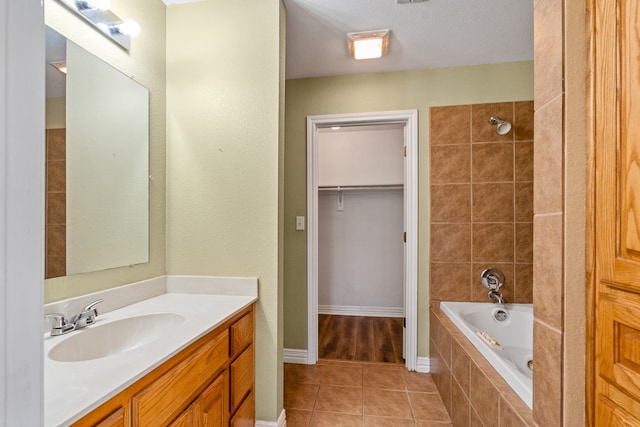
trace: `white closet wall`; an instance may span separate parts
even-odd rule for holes
[[[318,313],[402,317],[404,312],[403,270],[404,266],[403,220],[404,216],[403,183],[403,157],[404,129],[400,126],[387,126],[351,128],[337,132],[326,131],[319,134],[318,155],[319,162],[318,233]],[[367,189],[338,190],[338,187],[350,187],[367,186]]]

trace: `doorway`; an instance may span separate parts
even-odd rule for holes
[[[417,110],[365,113],[316,116],[307,117],[307,214],[308,218],[307,239],[307,262],[308,268],[307,279],[308,301],[308,344],[307,363],[314,364],[318,359],[319,319],[318,285],[319,281],[319,191],[320,187],[319,174],[319,157],[318,144],[320,132],[325,129],[338,126],[349,127],[357,126],[392,125],[400,126],[403,130],[404,160],[404,167],[401,172],[404,183],[402,190],[403,205],[402,218],[406,241],[403,245],[403,261],[401,267],[403,279],[402,298],[403,302],[404,344],[404,358],[407,369],[416,371],[417,363],[417,181]]]

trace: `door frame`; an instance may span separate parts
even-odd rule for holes
[[[405,124],[404,143],[406,147],[406,158],[404,172],[405,189],[404,214],[406,236],[404,267],[405,353],[405,367],[414,372],[417,368],[417,357],[418,341],[417,337],[418,305],[418,137],[418,110],[399,110],[395,111],[307,116],[307,311],[308,315],[307,328],[308,345],[307,346],[307,364],[315,364],[318,359],[318,153],[318,129],[337,126],[372,125],[398,123]]]

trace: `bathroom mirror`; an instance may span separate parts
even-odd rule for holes
[[[51,29],[46,28],[46,90],[46,235],[45,279],[149,262],[149,134],[149,92],[145,87]],[[64,73],[52,63],[63,63],[66,67]]]

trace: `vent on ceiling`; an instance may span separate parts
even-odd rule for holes
[[[396,0],[396,3],[399,4],[420,3],[421,2],[427,1],[425,0]]]

